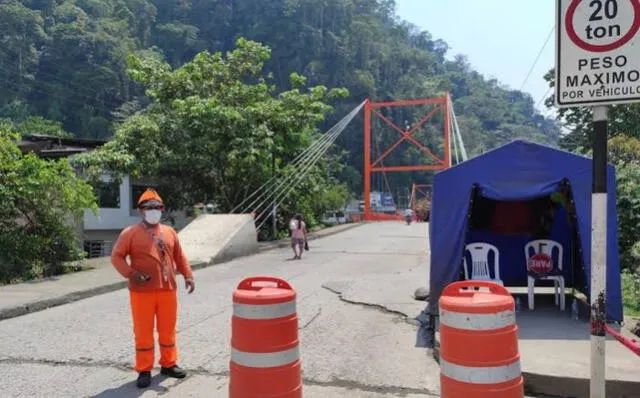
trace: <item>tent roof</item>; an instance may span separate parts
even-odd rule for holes
[[[437,306],[437,301],[443,288],[457,279],[461,264],[464,247],[470,196],[474,185],[480,188],[482,196],[497,200],[525,200],[554,193],[564,179],[570,181],[576,208],[581,245],[586,253],[584,260],[588,289],[590,284],[591,198],[592,174],[592,162],[589,158],[531,142],[516,140],[436,174],[434,180],[430,232],[431,254],[431,288],[432,306]],[[621,320],[622,316],[615,197],[615,168],[609,164],[607,181],[608,189],[607,283],[608,313],[615,320]]]
[[[489,194],[492,189],[499,189],[502,193],[496,199],[526,199],[521,192],[540,194],[531,189],[532,185],[546,184],[552,181],[560,181],[565,178],[574,181],[584,182],[587,176],[591,186],[592,159],[587,157],[561,150],[548,146],[523,140],[514,140],[474,158],[470,159],[437,174],[434,179],[434,191],[439,181],[471,182],[484,186],[485,194]],[[614,172],[613,166],[609,165],[609,172]]]

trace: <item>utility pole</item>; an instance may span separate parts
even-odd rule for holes
[[[622,62],[612,64],[606,71],[609,76],[624,75],[640,63],[640,37],[639,33],[640,8],[637,1],[601,0],[586,1],[568,0],[556,0],[556,63],[554,85],[556,106],[560,108],[583,106],[591,106],[593,117],[592,163],[593,181],[591,201],[591,263],[590,292],[591,318],[591,356],[590,398],[606,398],[606,362],[605,342],[606,334],[607,224],[608,193],[607,172],[608,106],[640,102],[640,93],[636,90],[637,82],[628,81],[620,82],[607,80],[603,82],[588,79],[602,71],[596,60],[605,55],[611,55]],[[574,85],[576,80],[587,84]]]
[[[606,357],[605,353],[606,345],[606,289],[607,217],[607,106],[597,106],[592,108],[593,112],[593,152],[592,161],[593,167],[592,204],[591,266],[591,290],[590,294],[591,312],[591,370],[590,389],[591,397],[598,398],[606,396],[605,382],[606,378]]]

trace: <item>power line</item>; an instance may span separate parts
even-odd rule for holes
[[[549,87],[548,89],[542,97],[541,97],[536,106],[536,108],[540,106],[545,99],[546,99],[553,89],[553,87]]]
[[[552,35],[555,30],[555,24],[551,29],[543,45],[539,51],[533,63],[520,88],[520,92],[521,91],[525,88],[524,87],[532,73],[549,41],[552,36]]]

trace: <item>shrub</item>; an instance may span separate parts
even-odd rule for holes
[[[77,246],[73,221],[78,221],[85,208],[97,209],[94,193],[90,185],[79,179],[66,159],[54,161],[46,161],[32,154],[23,155],[16,143],[20,137],[5,126],[0,126],[0,282],[9,283],[21,279],[27,279],[58,274],[63,271],[64,262],[80,259],[83,255]]]

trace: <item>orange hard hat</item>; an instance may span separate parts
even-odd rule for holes
[[[163,200],[162,199],[159,195],[154,189],[149,188],[144,192],[143,192],[138,201],[138,206],[140,206],[145,203],[151,201],[155,201],[159,203],[159,204],[163,204]]]

